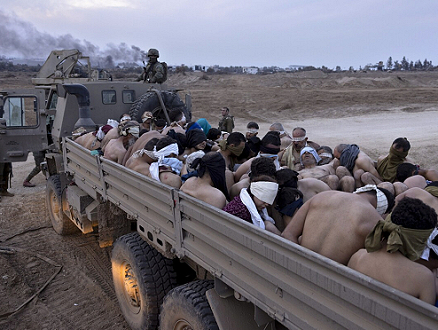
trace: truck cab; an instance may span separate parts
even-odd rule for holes
[[[0,103],[0,162],[7,162],[26,161],[29,152],[43,150],[48,148],[49,137],[47,128],[49,117],[45,105],[45,91],[41,89],[29,89],[27,90],[0,91],[1,100]]]

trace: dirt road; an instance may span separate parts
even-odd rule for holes
[[[186,88],[190,90],[193,98],[193,114],[195,119],[206,117],[214,127],[218,120],[220,106],[228,105],[236,118],[236,129],[244,132],[247,121],[256,120],[261,125],[260,136],[264,134],[272,122],[281,120],[288,131],[297,126],[306,128],[310,140],[333,147],[339,143],[356,143],[373,158],[386,153],[395,137],[405,136],[411,141],[412,149],[410,156],[424,167],[438,169],[437,125],[438,121],[438,73],[413,76],[357,76],[327,76],[317,72],[298,77],[289,75],[251,77],[245,76],[215,76],[209,80],[193,75],[176,78]],[[45,179],[41,173],[31,181],[38,185],[33,188],[23,188],[21,183],[34,166],[31,155],[27,162],[13,164],[14,175],[11,192],[15,193],[14,197],[2,199],[0,206],[0,329],[128,329],[118,306],[113,289],[110,268],[109,249],[99,249],[95,235],[58,236],[53,230],[45,207]],[[14,315],[7,316],[46,285],[45,289],[34,299]],[[3,85],[21,85],[14,81],[0,80]]]

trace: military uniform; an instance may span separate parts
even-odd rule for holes
[[[34,177],[41,171],[41,167],[40,166],[43,161],[44,163],[45,157],[45,151],[43,150],[44,151],[33,152],[33,154],[35,162],[35,166],[33,169],[26,178],[23,183],[23,186],[28,187],[34,187],[35,185],[30,183],[30,180]]]
[[[141,80],[151,83],[161,83],[165,82],[167,78],[166,75],[166,70],[163,64],[157,61],[158,56],[159,58],[159,53],[157,49],[149,49],[147,56],[150,58],[146,66],[142,75]]]
[[[231,133],[234,127],[234,120],[233,116],[227,115],[220,120],[219,125],[219,130],[223,131],[221,132],[226,132]]]
[[[146,72],[146,80],[151,83],[161,83],[165,81],[164,77],[165,77],[164,67],[161,63],[157,61],[158,62],[152,63],[148,62],[148,63],[145,70]]]
[[[1,196],[15,196],[7,191],[9,182],[12,175],[12,163],[8,162],[6,163],[0,163],[0,199],[1,201]]]

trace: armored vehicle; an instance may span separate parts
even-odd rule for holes
[[[26,161],[29,152],[44,150],[57,150],[61,138],[70,135],[75,128],[82,126],[92,129],[100,123],[105,123],[110,113],[117,121],[123,113],[129,113],[133,118],[141,123],[141,115],[146,111],[150,111],[157,119],[161,118],[169,122],[168,112],[173,109],[178,109],[184,112],[186,119],[191,120],[191,99],[189,94],[185,94],[184,103],[179,96],[180,89],[170,88],[164,84],[154,84],[132,81],[113,81],[110,74],[104,70],[91,69],[89,57],[84,56],[77,50],[54,50],[49,56],[32,82],[36,88],[23,90],[0,90],[0,96],[3,100],[0,104],[0,124],[2,143],[7,147],[0,155],[0,162]],[[89,96],[76,98],[82,88],[86,89]],[[66,103],[57,107],[58,100]],[[76,117],[76,121],[71,124],[70,119]]]

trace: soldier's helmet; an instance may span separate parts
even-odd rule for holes
[[[159,51],[156,49],[149,49],[149,50],[147,54],[148,57],[153,56],[159,57]]]

